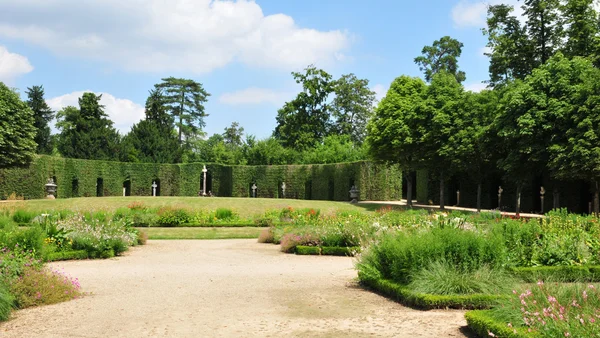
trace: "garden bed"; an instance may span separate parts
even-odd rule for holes
[[[540,280],[558,282],[600,282],[600,266],[542,266],[538,267],[524,267],[512,268],[511,271],[514,275],[525,282],[532,283],[538,282]]]

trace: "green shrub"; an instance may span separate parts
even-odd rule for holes
[[[9,292],[7,288],[1,283],[0,284],[0,321],[7,321],[10,316],[10,314],[13,308],[13,304],[14,300],[12,296]]]
[[[17,225],[13,220],[12,218],[6,215],[0,215],[0,230],[8,230],[15,229]]]
[[[137,212],[133,214],[132,219],[132,226],[137,227],[145,227],[156,226],[158,223],[159,216],[157,215],[158,214],[141,212]]]
[[[31,211],[22,210],[18,209],[20,210],[17,210],[13,213],[12,218],[16,223],[23,224],[30,223],[37,215],[36,213]]]
[[[408,286],[414,291],[420,293],[444,295],[477,294],[500,294],[509,293],[513,288],[515,284],[515,280],[506,270],[500,269],[490,269],[486,265],[473,270],[466,270],[457,269],[453,266],[443,261],[435,261],[424,267],[419,271],[413,274],[411,283]]]
[[[44,251],[44,243],[45,233],[40,226],[32,226],[25,229],[18,229],[16,227],[9,231],[0,231],[0,248],[18,249],[24,251],[31,251],[38,257],[43,257]]]
[[[503,296],[482,294],[464,295],[436,295],[419,293],[412,291],[409,287],[383,279],[371,280],[366,282],[360,281],[363,285],[372,289],[381,294],[408,306],[423,309],[444,309],[448,308],[457,309],[487,309],[494,305],[498,304],[500,300],[504,298]]]
[[[77,251],[64,251],[54,252],[47,255],[46,260],[51,262],[52,261],[78,260],[88,259],[88,255],[87,251],[83,250],[79,250]]]
[[[161,208],[158,212],[158,218],[156,221],[156,225],[163,227],[173,227],[181,225],[187,223],[189,223],[191,218],[187,211],[182,209],[176,209],[165,207],[167,208]]]
[[[295,250],[296,254],[301,255],[320,255],[321,253],[321,249],[320,247],[308,246],[296,246]]]
[[[321,255],[340,256],[354,256],[356,251],[357,253],[360,249],[360,247],[331,247],[325,246],[321,248]]]
[[[480,337],[490,337],[492,333],[494,337],[511,338],[518,338],[535,337],[540,335],[526,332],[526,329],[510,327],[506,323],[498,321],[494,316],[492,311],[488,310],[473,310],[467,312],[465,315],[468,327]]]

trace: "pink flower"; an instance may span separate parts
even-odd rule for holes
[[[488,330],[488,336],[492,337],[496,337],[495,334],[494,334]]]

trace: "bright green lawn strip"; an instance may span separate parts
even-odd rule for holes
[[[248,239],[252,238],[256,239],[264,228],[249,227],[237,228],[167,228],[159,228],[154,227],[150,228],[138,228],[147,233],[150,240],[166,239],[170,240],[185,239],[197,239],[201,240],[208,239]]]
[[[395,300],[405,305],[421,309],[442,309],[446,308],[459,309],[486,309],[496,304],[503,296],[483,294],[461,295],[438,295],[417,293],[405,286],[383,279],[378,280],[369,280],[361,281],[364,285],[385,296]]]
[[[48,200],[34,200],[0,203],[0,209],[15,210],[21,209],[39,212],[63,210],[82,211],[97,211],[102,210],[111,212],[119,208],[123,208],[134,202],[141,202],[145,207],[156,208],[167,206],[192,210],[201,210],[213,211],[219,208],[229,208],[242,217],[249,217],[262,215],[269,210],[280,210],[290,206],[295,209],[311,208],[320,210],[321,214],[331,214],[337,211],[369,211],[369,207],[363,207],[344,202],[285,199],[245,198],[213,197],[208,198],[196,197],[148,197],[133,196],[129,197],[94,197]]]
[[[539,337],[539,335],[534,333],[528,333],[526,329],[522,328],[510,328],[507,324],[495,319],[492,312],[487,310],[474,310],[466,313],[465,317],[468,323],[468,327],[480,337],[482,338],[491,336],[491,332],[495,337],[516,338],[535,337]]]

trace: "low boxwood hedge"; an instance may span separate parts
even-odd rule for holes
[[[483,294],[461,295],[438,295],[417,293],[405,286],[385,279],[377,280],[364,280],[360,282],[364,285],[378,293],[395,300],[405,305],[421,309],[487,309],[498,303],[499,300],[505,296]]]
[[[493,337],[512,338],[522,338],[539,337],[539,335],[535,333],[530,333],[522,328],[511,328],[505,323],[496,321],[489,310],[475,310],[471,311],[468,311],[465,315],[468,325],[468,327],[480,337],[490,337],[493,333]]]
[[[51,261],[77,260],[87,259],[88,255],[87,251],[83,250],[79,250],[75,251],[67,251],[55,252],[48,254],[46,260],[50,262]]]
[[[296,246],[296,254],[303,255],[319,255],[342,256],[354,256],[354,253],[361,249],[358,247],[326,247],[304,246]]]
[[[600,282],[600,266],[542,266],[538,267],[527,267],[513,268],[512,271],[516,276],[526,282],[533,283],[541,280],[545,281],[568,282]]]

